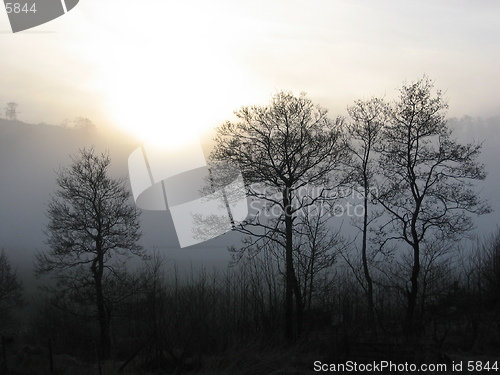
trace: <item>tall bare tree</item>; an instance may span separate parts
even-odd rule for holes
[[[73,162],[70,167],[61,169],[57,176],[58,189],[49,204],[48,211],[47,243],[50,247],[49,253],[41,252],[36,255],[36,275],[51,274],[57,281],[58,286],[76,299],[91,299],[96,310],[100,331],[100,350],[103,357],[109,356],[110,336],[111,307],[106,294],[107,287],[106,281],[121,273],[116,270],[123,264],[119,260],[121,256],[133,255],[144,256],[143,248],[137,243],[141,236],[139,225],[139,211],[131,202],[130,193],[127,189],[123,179],[113,179],[108,174],[108,169],[111,162],[108,152],[98,155],[93,148],[81,150],[79,155],[72,158]]]
[[[383,131],[380,164],[383,180],[377,199],[389,216],[389,220],[378,229],[382,246],[394,240],[408,244],[412,250],[412,262],[409,283],[406,287],[407,309],[405,320],[405,330],[412,331],[419,290],[419,277],[421,269],[422,246],[427,241],[431,241],[435,238],[451,240],[456,239],[473,228],[473,222],[470,214],[483,214],[489,212],[489,207],[474,191],[473,180],[483,180],[486,175],[483,165],[476,161],[481,149],[481,144],[460,144],[451,137],[451,131],[446,126],[445,113],[448,106],[442,95],[441,91],[433,92],[433,84],[428,78],[424,77],[418,81],[401,86],[399,99],[390,108],[388,122]]]
[[[324,274],[329,272],[337,260],[338,255],[346,246],[346,242],[342,236],[340,229],[334,228],[333,217],[327,212],[321,214],[319,209],[315,207],[313,210],[309,210],[302,215],[296,231],[295,256],[299,281],[304,299],[304,307],[310,312],[313,308],[313,299],[322,292],[318,287]]]
[[[327,200],[334,186],[343,182],[340,172],[348,158],[347,147],[341,131],[342,118],[331,120],[327,115],[327,111],[316,105],[303,94],[297,97],[288,92],[278,92],[267,106],[254,106],[244,107],[235,113],[239,122],[228,122],[217,129],[216,147],[211,156],[212,161],[229,163],[239,167],[244,178],[248,196],[254,201],[262,204],[258,210],[262,215],[252,215],[236,229],[249,236],[244,243],[243,251],[252,247],[257,243],[275,243],[285,250],[285,336],[289,341],[300,334],[303,306],[302,295],[294,264],[294,233],[300,220],[300,211],[313,206],[320,206]]]
[[[370,266],[368,256],[368,235],[371,218],[370,217],[369,203],[372,199],[371,192],[374,187],[376,170],[376,159],[374,156],[374,152],[380,141],[382,130],[386,120],[387,106],[383,100],[376,98],[366,101],[357,100],[353,106],[348,107],[348,112],[352,120],[347,125],[347,130],[350,137],[354,142],[351,143],[351,151],[353,155],[353,161],[352,163],[354,190],[362,194],[363,204],[363,214],[361,228],[362,239],[361,242],[361,257],[363,273],[365,282],[362,286],[365,291],[367,296],[369,321],[372,329],[376,329],[375,318],[375,308],[373,296],[373,281],[370,270]]]

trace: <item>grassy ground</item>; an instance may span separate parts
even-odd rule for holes
[[[323,340],[309,340],[290,346],[269,346],[253,343],[241,344],[237,347],[228,348],[223,352],[210,355],[188,356],[183,360],[181,365],[164,359],[160,366],[149,370],[144,367],[145,357],[140,355],[125,367],[124,375],[152,375],[175,374],[210,375],[292,375],[326,373],[340,374],[343,372],[327,372],[315,371],[314,362],[319,361],[325,364],[339,364],[348,361],[359,361],[359,356],[363,355],[366,361],[378,363],[382,360],[389,360],[413,363],[447,363],[449,369],[445,372],[417,372],[426,373],[452,374],[452,363],[462,363],[462,373],[477,374],[491,371],[467,371],[468,361],[484,364],[489,361],[491,366],[496,361],[500,367],[500,353],[483,354],[462,352],[450,353],[442,357],[427,353],[424,357],[415,354],[415,359],[401,357],[401,352],[406,354],[407,350],[393,352],[392,359],[369,350],[362,353],[358,350],[343,351],[342,345]],[[51,372],[48,353],[45,349],[19,345],[7,348],[7,356],[8,372],[2,372],[0,367],[0,374],[21,375],[43,375],[47,374],[68,375],[115,375],[124,361],[108,361],[101,363],[100,372],[97,363],[84,362],[66,354],[53,354],[53,372]],[[413,374],[416,372],[395,371],[374,372],[384,374]]]

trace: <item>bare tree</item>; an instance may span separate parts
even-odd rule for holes
[[[297,238],[295,246],[296,250],[295,255],[299,282],[301,286],[305,306],[309,312],[313,307],[313,300],[319,291],[317,286],[321,281],[322,273],[328,272],[335,263],[339,254],[346,246],[346,241],[342,238],[340,230],[333,227],[333,218],[329,213],[321,214],[320,209],[314,208],[302,216],[300,222],[297,227]]]
[[[109,356],[111,308],[106,291],[108,286],[106,282],[120,278],[119,268],[124,264],[120,260],[120,256],[136,255],[144,257],[144,252],[138,242],[141,236],[139,228],[139,210],[130,203],[130,193],[126,188],[123,179],[114,179],[108,176],[108,168],[111,161],[108,153],[97,155],[92,147],[90,150],[83,149],[77,157],[72,157],[73,163],[69,168],[63,168],[58,172],[57,183],[59,187],[49,204],[48,211],[47,243],[50,247],[49,253],[37,253],[35,269],[38,276],[50,273],[57,281],[58,287],[68,293],[75,299],[91,299],[96,310],[100,331],[100,349],[103,357]]]
[[[328,288],[325,284],[331,284],[330,274],[339,254],[346,249],[347,243],[341,235],[340,229],[334,228],[334,218],[329,210],[324,210],[324,207],[312,207],[308,210],[302,211],[300,217],[296,217],[297,223],[294,227],[294,249],[293,254],[294,268],[303,303],[301,307],[305,318],[303,322],[306,329],[312,327],[319,322],[311,322],[311,316],[320,311],[322,307],[320,301]],[[286,276],[286,269],[282,269],[286,262],[286,250],[275,241],[261,242],[252,247],[247,249],[251,262],[261,261],[266,259],[276,265],[279,276]],[[266,271],[261,270],[260,278],[270,276],[264,275]]]
[[[12,102],[8,102],[5,108],[5,114],[7,119],[10,120],[17,120],[17,111],[18,103]]]
[[[348,159],[347,149],[341,130],[342,118],[329,119],[326,110],[313,104],[304,94],[297,97],[287,92],[279,92],[272,99],[268,106],[256,106],[244,107],[235,113],[239,121],[235,123],[229,122],[217,129],[216,147],[210,158],[215,162],[225,162],[239,167],[244,178],[248,196],[255,202],[263,203],[258,210],[263,215],[253,215],[235,229],[249,236],[241,250],[252,248],[258,241],[262,244],[273,242],[285,250],[285,337],[289,340],[300,334],[303,304],[301,292],[294,265],[294,232],[300,220],[300,212],[309,207],[321,205],[327,198],[333,186],[342,183],[339,172]],[[294,315],[294,296],[296,306]]]
[[[13,307],[20,306],[22,302],[23,287],[18,278],[17,273],[13,270],[3,248],[0,254],[0,313],[1,321],[5,321],[9,312]]]
[[[370,216],[369,203],[372,198],[371,193],[373,187],[376,170],[375,165],[376,161],[374,154],[375,149],[378,145],[384,124],[386,120],[387,106],[382,99],[373,98],[373,99],[366,101],[357,100],[353,106],[348,107],[348,112],[352,120],[347,126],[347,130],[350,137],[354,142],[350,145],[353,156],[352,168],[354,177],[353,181],[355,190],[362,194],[363,204],[363,212],[362,223],[360,228],[362,236],[361,245],[361,257],[363,273],[365,282],[361,285],[365,291],[367,297],[369,322],[372,329],[376,329],[375,318],[375,308],[373,296],[373,280],[370,271],[370,266],[368,256],[368,241],[369,227],[370,223],[376,215]]]
[[[433,83],[425,77],[415,82],[401,86],[399,99],[392,106],[389,112],[389,120],[383,131],[380,164],[383,180],[377,199],[389,216],[389,220],[378,229],[382,246],[393,240],[408,244],[412,250],[412,263],[409,284],[406,288],[407,308],[405,320],[405,328],[408,332],[413,328],[414,316],[419,288],[419,279],[421,267],[421,253],[423,244],[434,236],[441,239],[456,239],[473,228],[473,222],[469,213],[482,214],[489,212],[489,206],[479,198],[474,189],[472,180],[483,180],[486,175],[483,165],[476,161],[481,149],[481,144],[460,144],[452,138],[444,117],[448,105],[444,100],[440,91],[433,93]]]

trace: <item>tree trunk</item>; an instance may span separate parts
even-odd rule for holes
[[[369,325],[373,332],[376,332],[375,309],[373,299],[373,282],[369,270],[367,256],[367,242],[368,220],[368,203],[367,188],[368,182],[365,176],[364,209],[363,227],[362,250],[362,260],[363,268],[365,279],[367,283],[367,291],[368,313]]]
[[[110,352],[109,318],[106,309],[102,285],[102,280],[104,267],[103,254],[98,250],[98,255],[92,268],[95,283],[96,299],[96,303],[100,333],[99,350],[99,355],[102,360],[109,358]]]
[[[286,265],[285,288],[285,321],[284,334],[287,342],[293,342],[294,338],[294,325],[293,302],[294,291],[296,282],[293,263],[293,226],[291,210],[290,188],[286,187],[283,192],[283,203],[285,210],[285,232],[286,240],[285,259]]]
[[[293,288],[295,297],[296,313],[296,324],[295,337],[299,338],[302,332],[303,318],[303,313],[304,307],[301,290],[300,291],[300,286],[297,279],[294,268],[292,262],[292,268]]]
[[[418,288],[418,278],[420,270],[419,251],[419,244],[416,244],[413,249],[414,253],[414,257],[411,276],[410,281],[411,284],[410,291],[407,292],[408,303],[406,316],[405,323],[405,332],[409,334],[414,332],[414,318],[415,310],[417,302]]]
[[[418,288],[418,279],[420,271],[420,245],[417,231],[416,229],[417,215],[420,208],[420,204],[418,202],[415,213],[414,213],[411,225],[412,242],[413,254],[413,260],[412,271],[410,281],[411,284],[410,291],[407,291],[407,295],[408,301],[407,311],[405,321],[405,331],[408,335],[414,333],[414,321],[415,309],[417,304]]]

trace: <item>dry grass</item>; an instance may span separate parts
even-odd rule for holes
[[[127,366],[123,375],[164,375],[168,374],[217,375],[286,375],[315,374],[314,367],[314,362],[319,360],[323,363],[344,363],[348,360],[356,360],[356,352],[351,350],[350,354],[338,356],[335,352],[333,343],[325,338],[305,341],[292,346],[277,346],[265,345],[254,342],[236,345],[227,349],[223,352],[210,355],[194,356],[185,359],[184,366],[158,369],[148,371],[143,368],[144,358],[137,358]],[[48,354],[45,350],[34,348],[9,348],[9,375],[41,375],[50,374],[48,362]],[[99,375],[96,363],[85,363],[75,358],[65,354],[56,354],[54,358],[55,375]],[[497,361],[500,367],[500,356],[475,355],[471,353],[458,353],[449,356],[451,361],[457,363],[461,361],[466,368],[467,361]],[[101,364],[101,375],[116,375],[123,362],[107,361]],[[445,362],[435,357],[421,357],[420,363],[441,363]],[[380,374],[412,374],[412,372],[399,371],[395,372],[385,371]],[[439,374],[452,374],[451,365],[448,365],[448,371]],[[411,359],[399,357],[399,360],[403,360],[413,363]],[[397,353],[393,353],[393,360],[397,360]],[[373,351],[372,355],[381,355]],[[343,349],[340,345],[336,349]]]

